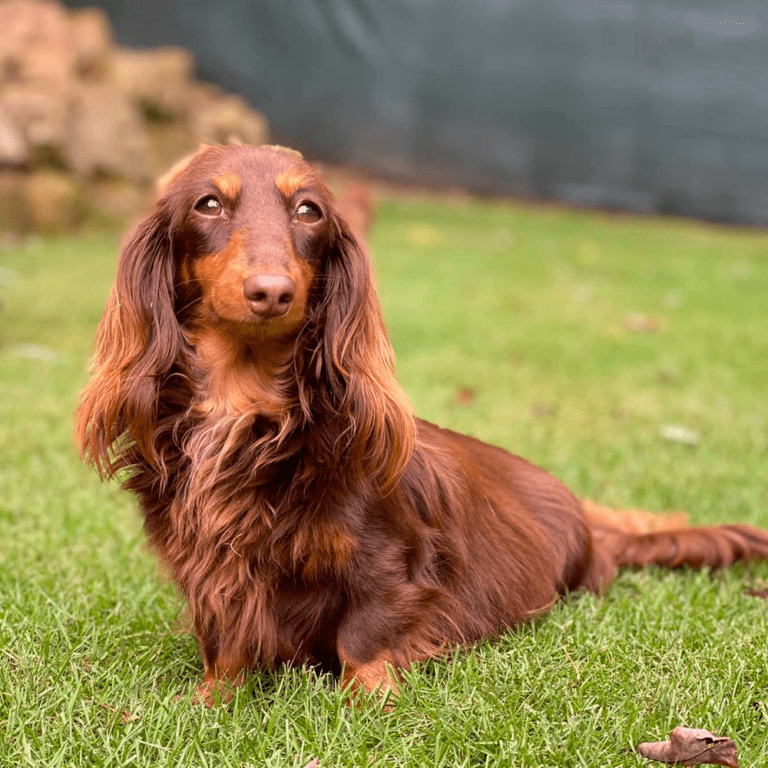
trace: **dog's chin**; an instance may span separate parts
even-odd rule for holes
[[[229,333],[240,338],[245,341],[263,341],[268,340],[277,342],[294,337],[304,323],[304,318],[291,317],[291,313],[278,317],[265,318],[249,312],[247,313],[219,314],[219,320]]]

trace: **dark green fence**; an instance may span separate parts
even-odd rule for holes
[[[580,204],[644,211],[662,211],[729,221],[768,223],[768,0],[354,0],[181,0],[161,2],[106,0],[98,4],[110,12],[119,40],[126,45],[184,44],[195,52],[200,76],[242,93],[271,120],[278,141],[298,147],[309,157],[345,162],[375,171],[429,182],[448,182],[480,190],[563,199]]]

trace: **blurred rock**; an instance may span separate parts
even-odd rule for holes
[[[126,94],[107,85],[81,85],[74,97],[70,120],[70,127],[64,152],[68,167],[81,177],[111,176],[140,181],[149,181],[149,171],[147,159],[148,145],[146,130],[138,109]]]
[[[85,207],[81,192],[76,182],[67,174],[54,171],[37,171],[25,178],[24,191],[33,226],[37,229],[48,231],[71,229],[84,219]]]
[[[32,153],[44,157],[51,155],[61,158],[61,148],[65,143],[67,132],[68,96],[53,88],[49,88],[42,85],[24,85],[15,84],[2,89],[2,104],[8,118],[23,136]]]
[[[0,170],[0,231],[20,234],[28,232],[32,227],[32,215],[24,193],[24,186],[25,176],[18,171],[6,170]]]
[[[6,0],[0,3],[0,76],[0,84],[7,82],[25,82],[65,89],[71,74],[74,57],[74,46],[66,10],[62,4],[48,0]]]
[[[140,216],[147,212],[154,200],[152,193],[145,185],[141,185],[122,179],[98,179],[88,184],[88,196],[91,202],[90,207],[93,214],[104,220],[112,222],[123,222]]]
[[[112,59],[114,76],[117,87],[131,98],[141,108],[148,119],[160,121],[184,118],[187,114],[194,68],[194,60],[192,54],[182,48],[166,47],[149,50],[135,50],[119,49],[114,51]]]
[[[245,144],[263,144],[269,142],[269,127],[264,117],[250,108],[244,100],[237,96],[218,96],[209,92],[199,99],[192,114],[192,127],[197,143],[218,144],[240,143]]]
[[[29,150],[28,145],[23,135],[5,112],[1,104],[0,107],[0,167],[7,166],[19,166],[25,164],[29,158]]]
[[[219,87],[194,80],[194,58],[187,50],[171,47],[137,51],[115,48],[109,17],[99,8],[69,10],[56,0],[0,0],[0,207],[0,231],[23,232],[34,226],[46,229],[74,226],[91,212],[110,219],[136,216],[154,195],[151,181],[203,143],[266,143],[269,139],[267,122],[241,98],[224,93]]]
[[[83,80],[102,81],[111,70],[111,50],[113,43],[113,36],[110,22],[105,12],[97,7],[72,10],[69,17],[71,35],[74,45],[74,65],[77,76]]]
[[[196,140],[188,123],[184,121],[171,123],[152,123],[147,126],[148,148],[148,163],[152,177],[157,178],[166,172],[182,157],[198,148],[200,142]]]

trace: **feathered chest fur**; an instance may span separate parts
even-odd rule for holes
[[[299,647],[308,658],[321,658],[326,654],[311,644],[331,614],[342,612],[348,588],[366,558],[359,523],[359,494],[346,483],[328,483],[332,467],[317,459],[318,448],[297,430],[251,414],[228,419],[187,416],[157,432],[168,437],[159,467],[140,467],[125,484],[139,496],[150,542],[187,599],[195,626],[214,626],[230,635],[259,639],[253,652],[266,666],[293,656]],[[282,613],[281,605],[305,604],[300,626]]]
[[[185,416],[185,425],[175,425],[172,444],[167,447],[160,471],[147,468],[143,471],[156,475],[152,487],[166,491],[141,495],[152,541],[175,572],[185,559],[194,559],[196,571],[240,570],[243,561],[263,575],[271,572],[274,578],[310,578],[349,567],[356,546],[352,520],[344,521],[342,495],[356,493],[347,483],[328,484],[328,477],[335,469],[322,458],[323,446],[315,446],[289,418],[279,423],[252,412],[228,417]],[[155,531],[153,523],[159,515],[164,519]]]

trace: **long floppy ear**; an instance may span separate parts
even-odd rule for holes
[[[334,232],[334,242],[319,283],[322,296],[313,324],[316,336],[312,341],[312,356],[305,373],[330,397],[329,409],[342,417],[345,428],[340,444],[349,447],[353,470],[362,478],[373,479],[382,491],[387,492],[398,482],[415,446],[416,430],[412,406],[395,377],[393,352],[389,342],[378,298],[373,284],[369,259],[345,222],[337,216],[331,222]],[[305,392],[299,392],[308,416],[312,407]]]
[[[116,280],[97,332],[97,349],[92,365],[93,375],[81,395],[81,404],[78,411],[76,436],[83,457],[95,464],[101,474],[110,476],[120,467],[119,454],[130,444],[135,444],[143,458],[152,464],[156,458],[152,438],[157,416],[157,404],[159,387],[182,349],[183,339],[174,311],[174,273],[170,213],[161,208],[138,226],[123,251],[119,262]],[[121,439],[128,443],[115,446]]]

